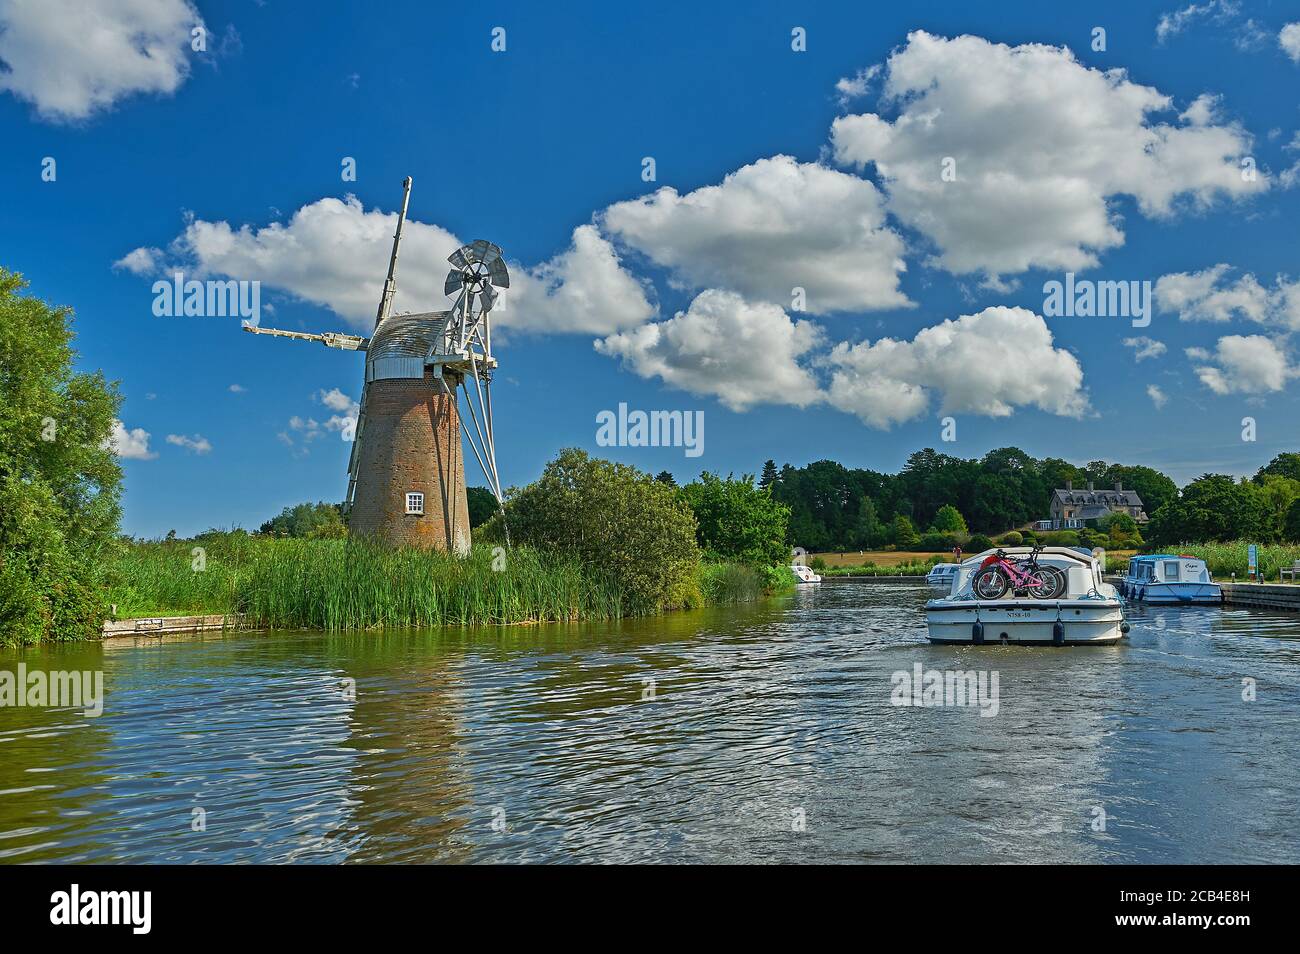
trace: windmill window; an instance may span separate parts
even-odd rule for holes
[[[406,493],[406,513],[409,515],[424,515],[424,493]]]

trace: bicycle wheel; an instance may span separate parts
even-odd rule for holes
[[[972,583],[972,590],[977,599],[992,600],[1000,599],[1007,592],[1008,584],[1006,577],[997,567],[987,567],[976,575]]]
[[[1048,566],[1041,566],[1030,572],[1029,577],[1031,584],[1028,589],[1030,596],[1037,599],[1050,600],[1058,599],[1065,591],[1067,584],[1067,580],[1065,574],[1057,568]]]

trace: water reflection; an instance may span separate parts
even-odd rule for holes
[[[1120,862],[1297,861],[1300,849],[1289,822],[1296,812],[1300,618],[1253,610],[1133,607],[1131,640],[1113,648],[935,647],[925,641],[921,588],[883,584],[813,587],[765,604],[609,624],[347,635],[273,634],[125,645],[61,647],[0,655],[0,668],[105,669],[106,713],[96,720],[74,710],[0,709],[0,859],[176,862],[682,860]],[[892,673],[921,669],[998,671],[998,715],[982,718],[977,707],[916,708],[891,705]],[[1242,701],[1243,679],[1255,680],[1256,701]]]

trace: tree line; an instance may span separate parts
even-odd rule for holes
[[[1151,521],[1142,531],[1144,541],[1157,544],[1250,538],[1263,542],[1300,539],[1300,454],[1282,453],[1248,480],[1206,473],[1181,490],[1171,477],[1151,467],[1094,461],[1082,466],[1054,457],[1038,459],[1015,447],[994,449],[978,459],[965,459],[925,449],[914,452],[896,475],[846,466],[826,459],[798,467],[767,460],[758,483],[789,508],[788,541],[811,551],[843,551],[914,545],[927,534],[974,533],[993,537],[1048,517],[1053,491],[1071,481],[1077,491],[1092,481],[1097,489],[1111,489],[1116,482],[1137,492]]]

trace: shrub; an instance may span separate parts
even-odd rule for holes
[[[974,554],[978,553],[994,548],[994,543],[992,539],[986,535],[981,533],[975,533],[969,539],[966,548],[967,552]]]
[[[512,541],[544,551],[555,550],[574,554],[591,573],[606,575],[620,588],[631,613],[650,613],[663,608],[697,605],[702,601],[698,583],[701,555],[697,540],[697,521],[684,496],[677,490],[628,465],[593,458],[579,449],[566,449],[547,465],[540,480],[514,493],[507,502],[505,515]],[[484,525],[489,529],[500,520],[500,514]]]
[[[1045,546],[1068,547],[1076,547],[1080,545],[1080,537],[1079,533],[1073,530],[1063,530],[1046,533],[1041,540]]]
[[[931,530],[920,537],[915,549],[922,551],[936,552],[952,550],[959,542],[957,535]]]
[[[1000,543],[1005,546],[1021,546],[1024,542],[1024,537],[1019,531],[1010,531],[1001,538]]]
[[[1109,538],[1106,534],[1090,529],[1084,529],[1078,533],[1080,545],[1092,548],[1108,546]]]

